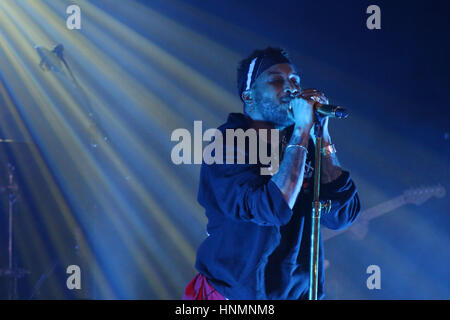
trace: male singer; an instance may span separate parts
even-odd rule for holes
[[[207,232],[208,236],[200,246],[197,253],[196,268],[199,272],[186,287],[183,299],[208,299],[212,300],[227,299],[307,299],[309,288],[309,264],[313,191],[314,153],[313,127],[315,120],[323,123],[323,138],[320,199],[331,200],[331,211],[322,213],[321,225],[331,229],[342,229],[353,223],[359,214],[360,204],[356,188],[348,172],[341,168],[328,129],[328,118],[317,118],[315,110],[321,104],[328,104],[328,99],[320,91],[313,89],[300,89],[300,79],[288,55],[283,49],[269,47],[263,50],[256,50],[247,58],[240,62],[238,69],[238,90],[244,105],[244,114],[236,113],[230,114],[226,123],[218,129],[223,132],[227,129],[280,129],[280,166],[273,176],[260,174],[261,164],[202,163],[198,200],[205,209],[208,219]],[[324,273],[323,266],[324,254],[322,240],[319,248],[319,276],[318,297],[323,298]],[[246,147],[246,159],[249,151]]]

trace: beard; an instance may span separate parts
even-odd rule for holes
[[[285,127],[289,126],[294,124],[294,120],[292,112],[290,110],[290,103],[285,103],[279,102],[272,99],[266,98],[266,99],[259,100],[257,104],[261,113],[266,121],[274,123],[276,126]]]

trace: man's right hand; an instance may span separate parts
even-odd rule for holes
[[[290,101],[295,123],[295,127],[287,146],[281,164],[277,173],[272,177],[272,181],[277,185],[290,208],[293,208],[303,182],[305,169],[305,164],[307,156],[308,144],[310,136],[310,132],[314,123],[314,104],[316,103],[311,97],[315,96],[317,91],[313,89],[307,89],[300,95]],[[290,144],[294,147],[289,148]]]
[[[314,105],[316,102],[310,98],[314,95],[314,89],[306,89],[302,94],[293,99],[290,104],[294,118],[295,123],[295,127],[303,132],[307,132],[309,133],[314,123]]]

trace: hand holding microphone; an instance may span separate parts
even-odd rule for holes
[[[305,89],[298,95],[291,97],[294,98],[302,98],[309,101],[313,101],[315,110],[321,115],[327,117],[332,117],[337,118],[344,119],[348,117],[348,112],[343,108],[339,106],[334,105],[330,105],[328,100],[323,93],[315,89]]]
[[[311,99],[299,95],[293,96],[291,94],[289,104],[289,110],[293,117],[295,122],[295,126],[300,129],[304,132],[310,132],[310,131],[314,124],[314,106],[315,102]]]

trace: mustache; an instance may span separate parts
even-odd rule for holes
[[[288,104],[288,108],[287,108],[288,113],[290,113],[292,117],[293,116],[293,112],[291,102],[293,100],[298,96],[296,95],[289,94],[289,95],[284,96],[280,98],[280,100],[282,103],[283,104]]]
[[[284,103],[289,103],[296,98],[300,97],[302,95],[299,93],[295,94],[288,94],[280,98],[280,102],[281,101]]]

